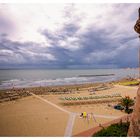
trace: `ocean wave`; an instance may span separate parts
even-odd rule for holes
[[[29,80],[23,79],[25,80],[18,79],[14,79],[3,81],[1,82],[0,89],[10,88],[15,87],[27,87],[42,86],[64,85],[79,84],[87,83],[96,82],[102,82],[114,80],[114,77],[99,77],[101,78],[93,77],[67,77],[69,78],[64,78],[48,79],[33,80]]]

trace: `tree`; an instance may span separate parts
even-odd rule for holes
[[[128,114],[133,110],[129,109],[129,108],[134,105],[134,100],[129,97],[130,96],[125,96],[125,97],[121,99],[121,103],[120,104],[125,108],[125,112],[127,112]]]

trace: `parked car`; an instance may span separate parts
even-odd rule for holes
[[[119,110],[124,110],[124,107],[120,105],[116,105],[115,104],[114,109]]]

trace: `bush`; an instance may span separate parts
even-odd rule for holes
[[[104,128],[100,131],[94,134],[93,137],[126,137],[127,135],[128,130],[129,126],[129,122],[124,123],[120,122],[121,123],[113,124],[107,128]]]
[[[125,112],[129,114],[132,113],[133,110],[128,108],[134,105],[134,100],[132,99],[128,96],[127,96],[123,98],[122,98],[120,102],[121,105],[125,108]]]

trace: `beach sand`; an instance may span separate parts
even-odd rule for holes
[[[9,102],[0,104],[0,136],[64,136],[65,129],[68,119],[68,115],[65,113],[39,100],[34,97],[27,97],[14,102]]]
[[[12,101],[0,103],[0,136],[64,136],[68,122],[69,118],[69,114],[60,110],[57,108],[47,103],[42,101],[35,97],[31,96],[23,98],[13,101]],[[77,96],[90,96],[90,93],[86,88],[81,90],[77,93],[74,92],[70,94],[50,95],[39,95],[39,97],[51,102],[64,109],[71,112],[81,113],[81,112],[85,111],[88,113],[93,113],[96,115],[112,116],[116,117],[120,117],[127,114],[118,110],[113,109],[112,107],[108,107],[108,103],[96,104],[78,105],[68,106],[64,106],[60,103],[63,102],[58,98],[62,97]],[[91,120],[88,124],[88,121],[83,119],[78,116],[80,115],[76,115],[74,122],[72,131],[72,135],[74,135],[83,131],[99,125],[100,122],[102,124],[113,120],[113,118],[99,117],[95,117],[97,121]],[[124,97],[125,96],[129,96],[133,99],[136,95],[136,94],[138,87],[132,87],[116,85],[114,87],[106,90],[98,91],[94,92],[97,93],[94,95],[101,95],[119,93]],[[109,103],[113,105],[117,103]]]

